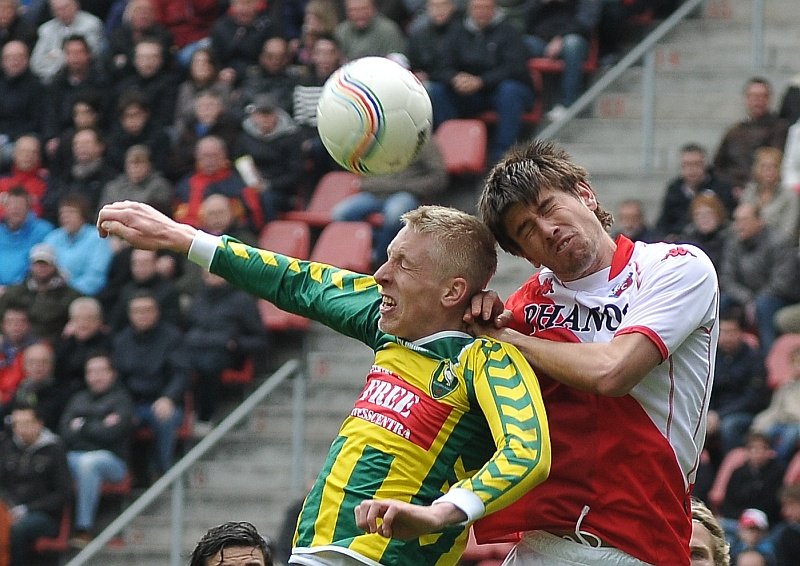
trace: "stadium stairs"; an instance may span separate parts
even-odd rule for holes
[[[706,146],[712,156],[725,128],[743,116],[742,86],[750,75],[763,75],[773,82],[776,106],[791,77],[799,72],[797,54],[800,50],[800,14],[796,0],[766,0],[765,68],[753,72],[751,61],[751,0],[708,0],[700,14],[684,22],[661,42],[657,50],[655,155],[654,170],[643,174],[641,164],[641,67],[632,67],[580,117],[563,128],[556,138],[589,171],[602,203],[611,211],[625,198],[641,198],[651,220],[657,215],[666,181],[678,172],[678,147],[693,140]],[[309,482],[321,466],[326,450],[344,416],[348,413],[371,361],[371,352],[362,345],[337,335],[315,323],[306,334],[304,350],[294,340],[283,340],[282,356],[305,356],[309,373],[305,471],[292,470],[290,452],[291,410],[291,385],[282,386],[253,414],[244,428],[235,432],[188,475],[183,547],[186,557],[202,534],[210,527],[227,520],[251,520],[266,536],[278,535],[285,510],[296,498],[291,491],[291,478],[299,472]],[[165,496],[125,529],[121,543],[103,551],[90,564],[130,566],[168,563],[170,499]],[[503,296],[509,293],[531,272],[526,263],[502,254],[498,273],[493,285]],[[470,186],[445,196],[446,203],[473,212],[478,187]]]

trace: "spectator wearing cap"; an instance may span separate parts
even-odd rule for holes
[[[29,257],[29,273],[23,282],[9,287],[0,299],[0,313],[4,312],[7,304],[18,304],[24,306],[28,311],[33,332],[39,337],[53,343],[58,339],[68,319],[69,304],[81,294],[68,285],[58,268],[55,251],[52,246],[45,243],[39,243],[32,248]]]
[[[298,127],[287,112],[278,106],[273,96],[262,94],[255,97],[254,101],[246,107],[246,116],[242,122],[242,132],[239,136],[233,154],[238,158],[252,159],[256,174],[253,180],[248,179],[248,185],[255,186],[259,191],[265,221],[274,220],[280,212],[290,210],[295,206],[303,168],[301,149],[302,143]]]
[[[23,187],[15,187],[3,194],[4,208],[4,213],[0,222],[0,294],[6,286],[20,283],[24,280],[28,267],[29,253],[34,245],[43,241],[46,235],[54,229],[53,225],[45,220],[36,217],[31,208],[31,201],[30,196]]]
[[[62,274],[66,279],[69,285],[82,294],[93,296],[102,290],[106,284],[108,271],[112,256],[111,248],[108,241],[100,238],[96,229],[90,222],[91,216],[87,199],[80,194],[68,194],[59,201],[58,211],[59,227],[47,235],[44,241],[53,247]]]
[[[739,518],[736,537],[731,546],[731,558],[734,563],[739,554],[749,550],[754,550],[765,556],[767,565],[771,566],[775,563],[774,546],[769,537],[769,521],[767,516],[761,509],[749,508],[743,511]]]

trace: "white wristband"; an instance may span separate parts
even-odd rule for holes
[[[433,502],[434,505],[438,503],[447,502],[456,506],[467,515],[467,521],[460,523],[463,525],[475,521],[484,515],[485,510],[485,506],[482,500],[473,492],[469,490],[461,488],[454,488]]]
[[[198,230],[193,239],[188,254],[188,259],[194,263],[202,267],[206,270],[209,270],[215,253],[221,242],[221,238]]]

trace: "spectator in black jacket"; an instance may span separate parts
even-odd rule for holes
[[[125,478],[127,470],[128,449],[133,420],[133,403],[127,391],[116,382],[116,375],[109,353],[98,352],[87,356],[85,368],[86,389],[78,392],[70,398],[60,421],[59,431],[67,449],[68,466],[76,485],[74,532],[73,545],[82,548],[90,541],[103,482],[118,482]]]
[[[252,296],[232,286],[219,276],[203,271],[203,287],[195,297],[187,315],[189,329],[186,334],[185,341],[190,360],[198,378],[195,387],[195,401],[198,421],[195,426],[198,435],[207,431],[219,397],[220,375],[223,370],[239,366],[246,358],[266,349],[267,343],[265,331],[259,315],[256,303]]]
[[[265,221],[274,220],[280,212],[294,209],[303,171],[303,165],[299,129],[287,112],[277,106],[274,98],[269,95],[261,94],[247,108],[247,115],[242,124],[242,131],[237,140],[235,152],[236,157],[250,156],[255,166],[258,179],[258,187],[261,191],[261,204]],[[248,186],[254,186],[250,181]]]
[[[534,97],[527,65],[528,57],[521,34],[509,23],[505,21],[502,12],[496,9],[495,0],[470,0],[466,19],[453,28],[446,52],[442,80],[430,83],[427,88],[432,100],[435,127],[449,119],[477,115],[488,110],[497,111],[498,121],[489,149],[489,160],[494,164],[516,140],[521,128],[521,117],[532,106]]]
[[[130,256],[130,267],[131,279],[122,287],[115,305],[111,311],[109,318],[109,323],[113,332],[120,332],[128,323],[128,304],[133,296],[145,289],[156,298],[159,304],[160,319],[176,326],[181,326],[181,317],[178,291],[172,282],[160,275],[157,264],[158,258],[155,251],[134,249]]]
[[[173,44],[171,32],[156,21],[156,13],[152,0],[130,0],[125,7],[121,25],[112,31],[109,37],[109,45],[106,52],[107,66],[109,73],[116,81],[128,76],[133,73],[134,46],[140,40],[146,37],[154,38],[161,42],[164,53],[170,53]]]
[[[18,40],[23,42],[28,48],[28,50],[32,50],[36,42],[37,36],[37,30],[35,25],[20,16],[20,0],[0,0],[0,47],[11,41]]]
[[[12,143],[23,134],[34,133],[41,135],[43,128],[42,114],[44,109],[42,104],[44,88],[37,77],[29,69],[29,49],[22,41],[14,40],[5,44],[2,48],[0,83],[0,137],[3,165],[7,164],[11,157]]]
[[[144,37],[137,42],[134,48],[133,68],[134,72],[116,84],[116,100],[120,99],[124,93],[134,91],[141,93],[146,101],[150,109],[152,122],[155,127],[166,127],[172,125],[176,102],[179,79],[169,68],[168,54],[164,52],[163,44],[156,38]]]
[[[563,117],[567,107],[571,106],[580,94],[583,82],[583,64],[589,52],[590,42],[597,29],[602,2],[598,0],[533,0],[527,11],[525,42],[531,56],[564,60],[564,69],[561,75],[561,91],[558,101],[548,114],[548,118],[554,121]]]
[[[96,101],[100,128],[105,121],[108,106],[106,102],[110,85],[107,77],[94,57],[85,38],[77,34],[64,39],[63,48],[65,61],[64,66],[56,75],[47,90],[47,104],[43,106],[45,111],[44,134],[47,156],[52,158],[58,148],[58,140],[63,130],[73,125],[73,105],[78,98],[89,98]]]
[[[103,322],[103,310],[99,301],[92,297],[80,297],[70,303],[69,310],[69,319],[66,325],[61,339],[56,347],[56,378],[65,397],[68,398],[84,386],[85,364],[89,354],[98,351],[111,351],[111,337]]]
[[[695,196],[707,192],[712,192],[718,196],[726,208],[728,218],[732,214],[737,202],[729,183],[718,178],[710,167],[707,161],[707,151],[701,146],[694,143],[688,143],[680,148],[680,175],[671,180],[666,189],[663,199],[660,214],[655,227],[666,241],[675,241],[690,223],[690,205]]]
[[[190,377],[190,365],[183,342],[182,332],[173,324],[161,320],[158,301],[149,291],[140,291],[133,296],[128,305],[130,325],[113,338],[113,360],[121,381],[134,400],[134,423],[138,426],[147,426],[153,430],[155,437],[155,452],[153,460],[153,472],[157,475],[163,474],[172,464],[177,437],[177,432],[183,417],[183,401]]]
[[[770,398],[770,391],[766,384],[766,372],[762,355],[757,347],[746,341],[743,328],[743,314],[740,308],[731,307],[720,313],[720,330],[718,347],[716,355],[715,377],[710,399],[707,429],[707,435],[720,437],[722,455],[743,444],[745,436],[756,414],[768,406]]]
[[[426,4],[426,20],[411,30],[407,44],[407,52],[410,68],[424,84],[434,81],[439,81],[443,80],[445,57],[448,46],[448,35],[452,27],[457,24],[461,15],[457,13],[456,7],[453,0],[428,0]]]
[[[756,508],[765,512],[771,524],[777,523],[780,518],[779,492],[785,470],[784,466],[775,455],[768,437],[762,433],[750,432],[746,441],[747,459],[741,466],[733,470],[727,485],[724,499],[719,507],[723,526],[728,533],[735,534],[738,524],[738,519],[746,508]]]
[[[155,169],[162,172],[166,170],[171,146],[171,141],[164,127],[155,123],[151,115],[150,107],[146,98],[141,92],[133,91],[120,96],[117,106],[117,110],[107,138],[106,162],[117,171],[123,171],[125,167],[125,156],[128,149],[135,145],[142,145],[149,148],[151,162]]]
[[[41,536],[53,536],[57,533],[63,512],[72,492],[72,485],[63,444],[58,436],[45,427],[35,407],[27,404],[18,404],[11,412],[11,434],[3,434],[0,440],[0,496],[10,510],[12,521],[10,536],[11,566],[30,566],[33,543]]]
[[[257,64],[260,51],[265,41],[271,37],[280,35],[278,25],[264,12],[259,12],[260,0],[231,0],[229,10],[214,23],[211,30],[211,46],[222,67],[221,74],[230,84],[239,83],[244,76],[248,66]]]
[[[41,341],[28,346],[23,353],[23,366],[24,376],[17,389],[15,397],[15,403],[28,403],[37,407],[37,411],[46,427],[53,431],[58,431],[58,423],[67,400],[64,392],[55,379],[54,375],[55,355],[52,347],[49,343]]]

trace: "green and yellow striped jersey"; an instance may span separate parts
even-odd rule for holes
[[[474,338],[460,331],[446,331],[412,342],[379,331],[378,325],[381,297],[375,278],[250,247],[224,236],[214,256],[211,271],[288,311],[310,317],[373,348],[376,357],[362,391],[330,447],[328,457],[302,508],[294,541],[296,554],[314,553],[324,549],[344,553],[367,564],[396,565],[455,565],[465,548],[467,533],[463,524],[413,540],[387,539],[377,534],[367,534],[355,525],[354,509],[362,500],[391,498],[427,506],[454,487],[475,493],[488,514],[508,505],[546,478],[550,468],[550,444],[545,412],[535,374],[515,347],[487,338]]]

